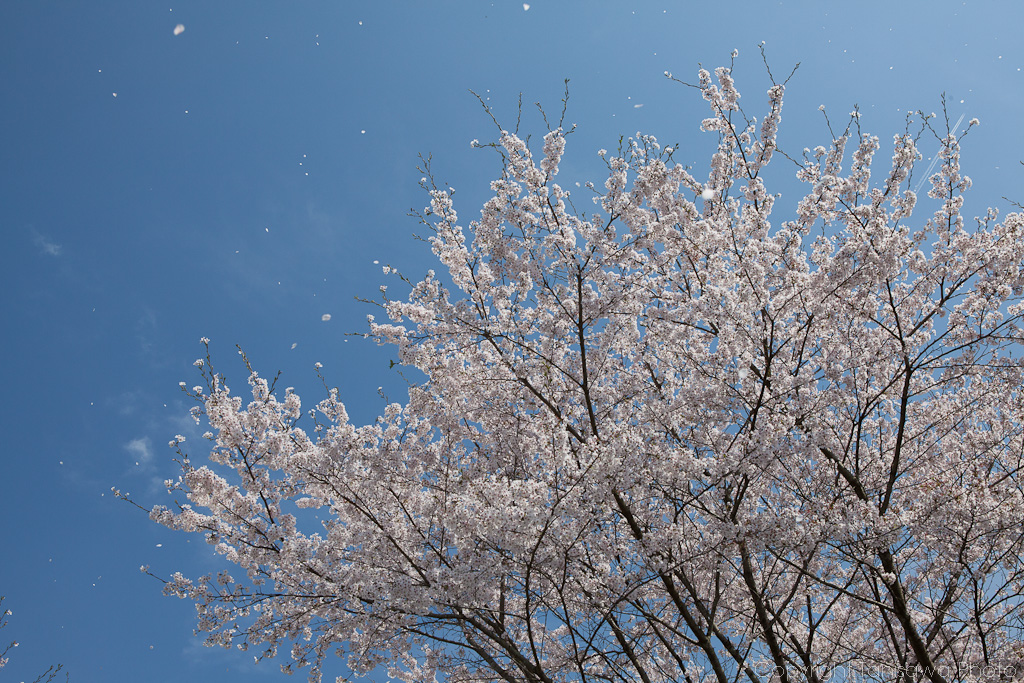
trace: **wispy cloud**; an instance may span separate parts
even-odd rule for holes
[[[153,456],[151,443],[149,437],[135,438],[125,445],[125,449],[134,456],[137,465],[147,465],[152,462]]]
[[[144,481],[147,495],[151,498],[166,490],[166,481],[168,472],[156,461],[150,437],[141,437],[129,441],[124,447],[134,461],[125,473],[138,486],[143,485],[134,477],[139,477]]]
[[[54,242],[33,228],[31,230],[33,239],[33,243],[44,253],[55,257],[60,256],[62,252],[62,246]]]
[[[158,357],[154,350],[157,328],[158,327],[156,314],[154,310],[147,307],[143,311],[142,315],[138,319],[135,326],[136,338],[143,353],[153,356],[154,358]]]

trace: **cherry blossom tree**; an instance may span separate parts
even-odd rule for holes
[[[431,205],[422,217],[443,272],[412,281],[384,267],[409,294],[381,299],[367,336],[396,347],[400,363],[423,373],[403,404],[389,404],[373,425],[353,426],[336,389],[305,414],[298,396],[249,370],[250,400],[234,395],[205,356],[194,416],[210,423],[211,464],[195,464],[176,438],[183,473],[168,485],[188,499],[176,508],[152,507],[151,518],[171,528],[200,533],[241,573],[167,580],[166,592],[195,600],[208,644],[256,649],[265,658],[290,645],[289,670],[306,667],[317,681],[326,657],[340,654],[357,677],[379,667],[404,681],[687,681],[1019,681],[1024,673],[1024,480],[1024,347],[1024,214],[990,211],[970,222],[961,214],[970,179],[960,172],[961,134],[923,113],[892,139],[891,165],[877,169],[878,138],[862,133],[856,111],[829,144],[789,156],[776,147],[785,84],[772,81],[763,118],[745,113],[729,67],[699,72],[697,88],[711,111],[700,127],[718,139],[706,179],[699,181],[651,136],[638,134],[604,157],[609,171],[603,189],[589,184],[594,206],[556,182],[568,132],[553,124],[537,151],[514,131],[501,130],[492,146],[504,163],[478,218],[463,227],[447,190],[425,177]],[[807,190],[791,218],[774,222],[765,172],[771,162],[792,166]],[[918,218],[912,177],[922,136],[941,147],[927,193],[935,212]]]
[[[32,683],[52,683],[63,669],[62,663],[55,666],[51,665],[48,669],[34,679]],[[0,651],[0,669],[2,669],[8,664],[9,660],[8,654],[20,644],[16,641],[12,641]],[[11,610],[4,608],[2,603],[6,600],[6,596],[0,596],[0,631],[8,626],[8,617],[12,614]],[[70,680],[68,672],[65,671],[65,682]]]

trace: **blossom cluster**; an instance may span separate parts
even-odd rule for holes
[[[547,133],[538,165],[524,139],[503,130],[498,144],[506,164],[477,220],[462,226],[448,190],[431,189],[431,246],[444,270],[411,282],[406,300],[384,299],[385,319],[369,318],[370,334],[426,378],[370,425],[352,425],[337,389],[314,408],[315,435],[300,429],[301,403],[290,389],[280,400],[266,380],[251,371],[249,399],[234,395],[207,362],[198,364],[207,389],[193,389],[214,443],[208,466],[185,459],[177,487],[189,500],[175,509],[153,507],[152,519],[180,530],[200,532],[241,574],[170,579],[167,592],[194,600],[210,644],[255,647],[268,658],[288,643],[292,664],[318,679],[325,657],[341,651],[357,676],[380,666],[399,680],[474,680],[815,681],[839,669],[916,671],[933,682],[980,680],[983,671],[1023,671],[1024,368],[1019,345],[1024,339],[1024,215],[990,213],[969,230],[961,212],[970,180],[960,172],[960,137],[936,133],[941,158],[926,200],[938,204],[930,218],[913,223],[918,199],[910,187],[919,135],[895,135],[889,169],[872,178],[879,140],[850,125],[827,145],[805,151],[797,176],[808,188],[790,219],[776,222],[764,175],[777,152],[784,86],[772,83],[762,121],[744,116],[730,69],[699,72],[699,87],[711,111],[701,127],[719,138],[705,181],[698,181],[650,136],[636,135],[617,155],[601,150],[610,172],[592,217],[577,213],[566,190],[553,182],[566,147],[561,129]]]

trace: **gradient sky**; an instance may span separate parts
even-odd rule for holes
[[[1017,0],[967,3],[941,0],[813,2],[626,2],[621,0],[441,1],[402,2],[217,0],[179,2],[8,0],[0,3],[0,190],[2,347],[8,387],[2,404],[0,593],[13,613],[0,641],[20,640],[0,680],[31,680],[52,663],[63,663],[74,681],[249,681],[282,678],[275,663],[253,664],[251,653],[206,649],[195,636],[192,604],[162,596],[160,583],[137,570],[144,563],[159,575],[207,573],[222,566],[201,537],[172,533],[109,494],[114,485],[147,505],[170,502],[160,482],[177,474],[167,442],[174,434],[199,435],[177,382],[196,383],[200,336],[209,336],[217,367],[243,386],[245,374],[233,347],[240,343],[258,370],[296,388],[309,407],[322,397],[312,365],[319,360],[359,423],[371,421],[383,404],[378,387],[395,399],[405,399],[389,350],[345,333],[364,332],[370,307],[354,297],[374,298],[386,263],[415,278],[434,264],[410,210],[425,206],[418,155],[430,155],[438,181],[456,188],[455,202],[466,224],[476,216],[499,166],[494,153],[470,148],[470,140],[493,141],[496,128],[469,90],[479,93],[510,128],[523,93],[523,131],[546,132],[533,101],[558,112],[565,78],[571,79],[567,121],[577,123],[558,179],[562,185],[605,180],[596,151],[640,130],[679,147],[676,155],[705,177],[712,138],[696,130],[707,112],[697,92],[665,79],[664,71],[694,82],[699,62],[713,69],[739,50],[735,73],[746,111],[761,115],[769,82],[757,46],[764,40],[772,70],[780,78],[801,63],[787,90],[779,145],[792,152],[831,141],[819,104],[839,126],[859,103],[863,128],[881,137],[880,169],[908,110],[940,111],[944,91],[950,117],[982,120],[965,141],[964,171],[974,179],[965,214],[1024,201],[1024,137],[1019,126],[1024,105],[1024,6]],[[798,200],[791,167],[776,156],[777,221]]]

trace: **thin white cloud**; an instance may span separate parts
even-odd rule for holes
[[[34,229],[32,229],[33,243],[44,253],[56,257],[60,255],[62,251],[62,246],[52,241],[47,237]]]
[[[156,314],[153,309],[148,308],[144,308],[142,313],[137,322],[135,328],[136,338],[143,353],[151,355],[155,357],[154,348],[156,343],[158,326]]]
[[[134,456],[137,464],[142,465],[148,464],[152,461],[153,455],[151,444],[148,437],[143,437],[132,440],[125,445],[125,449]]]

